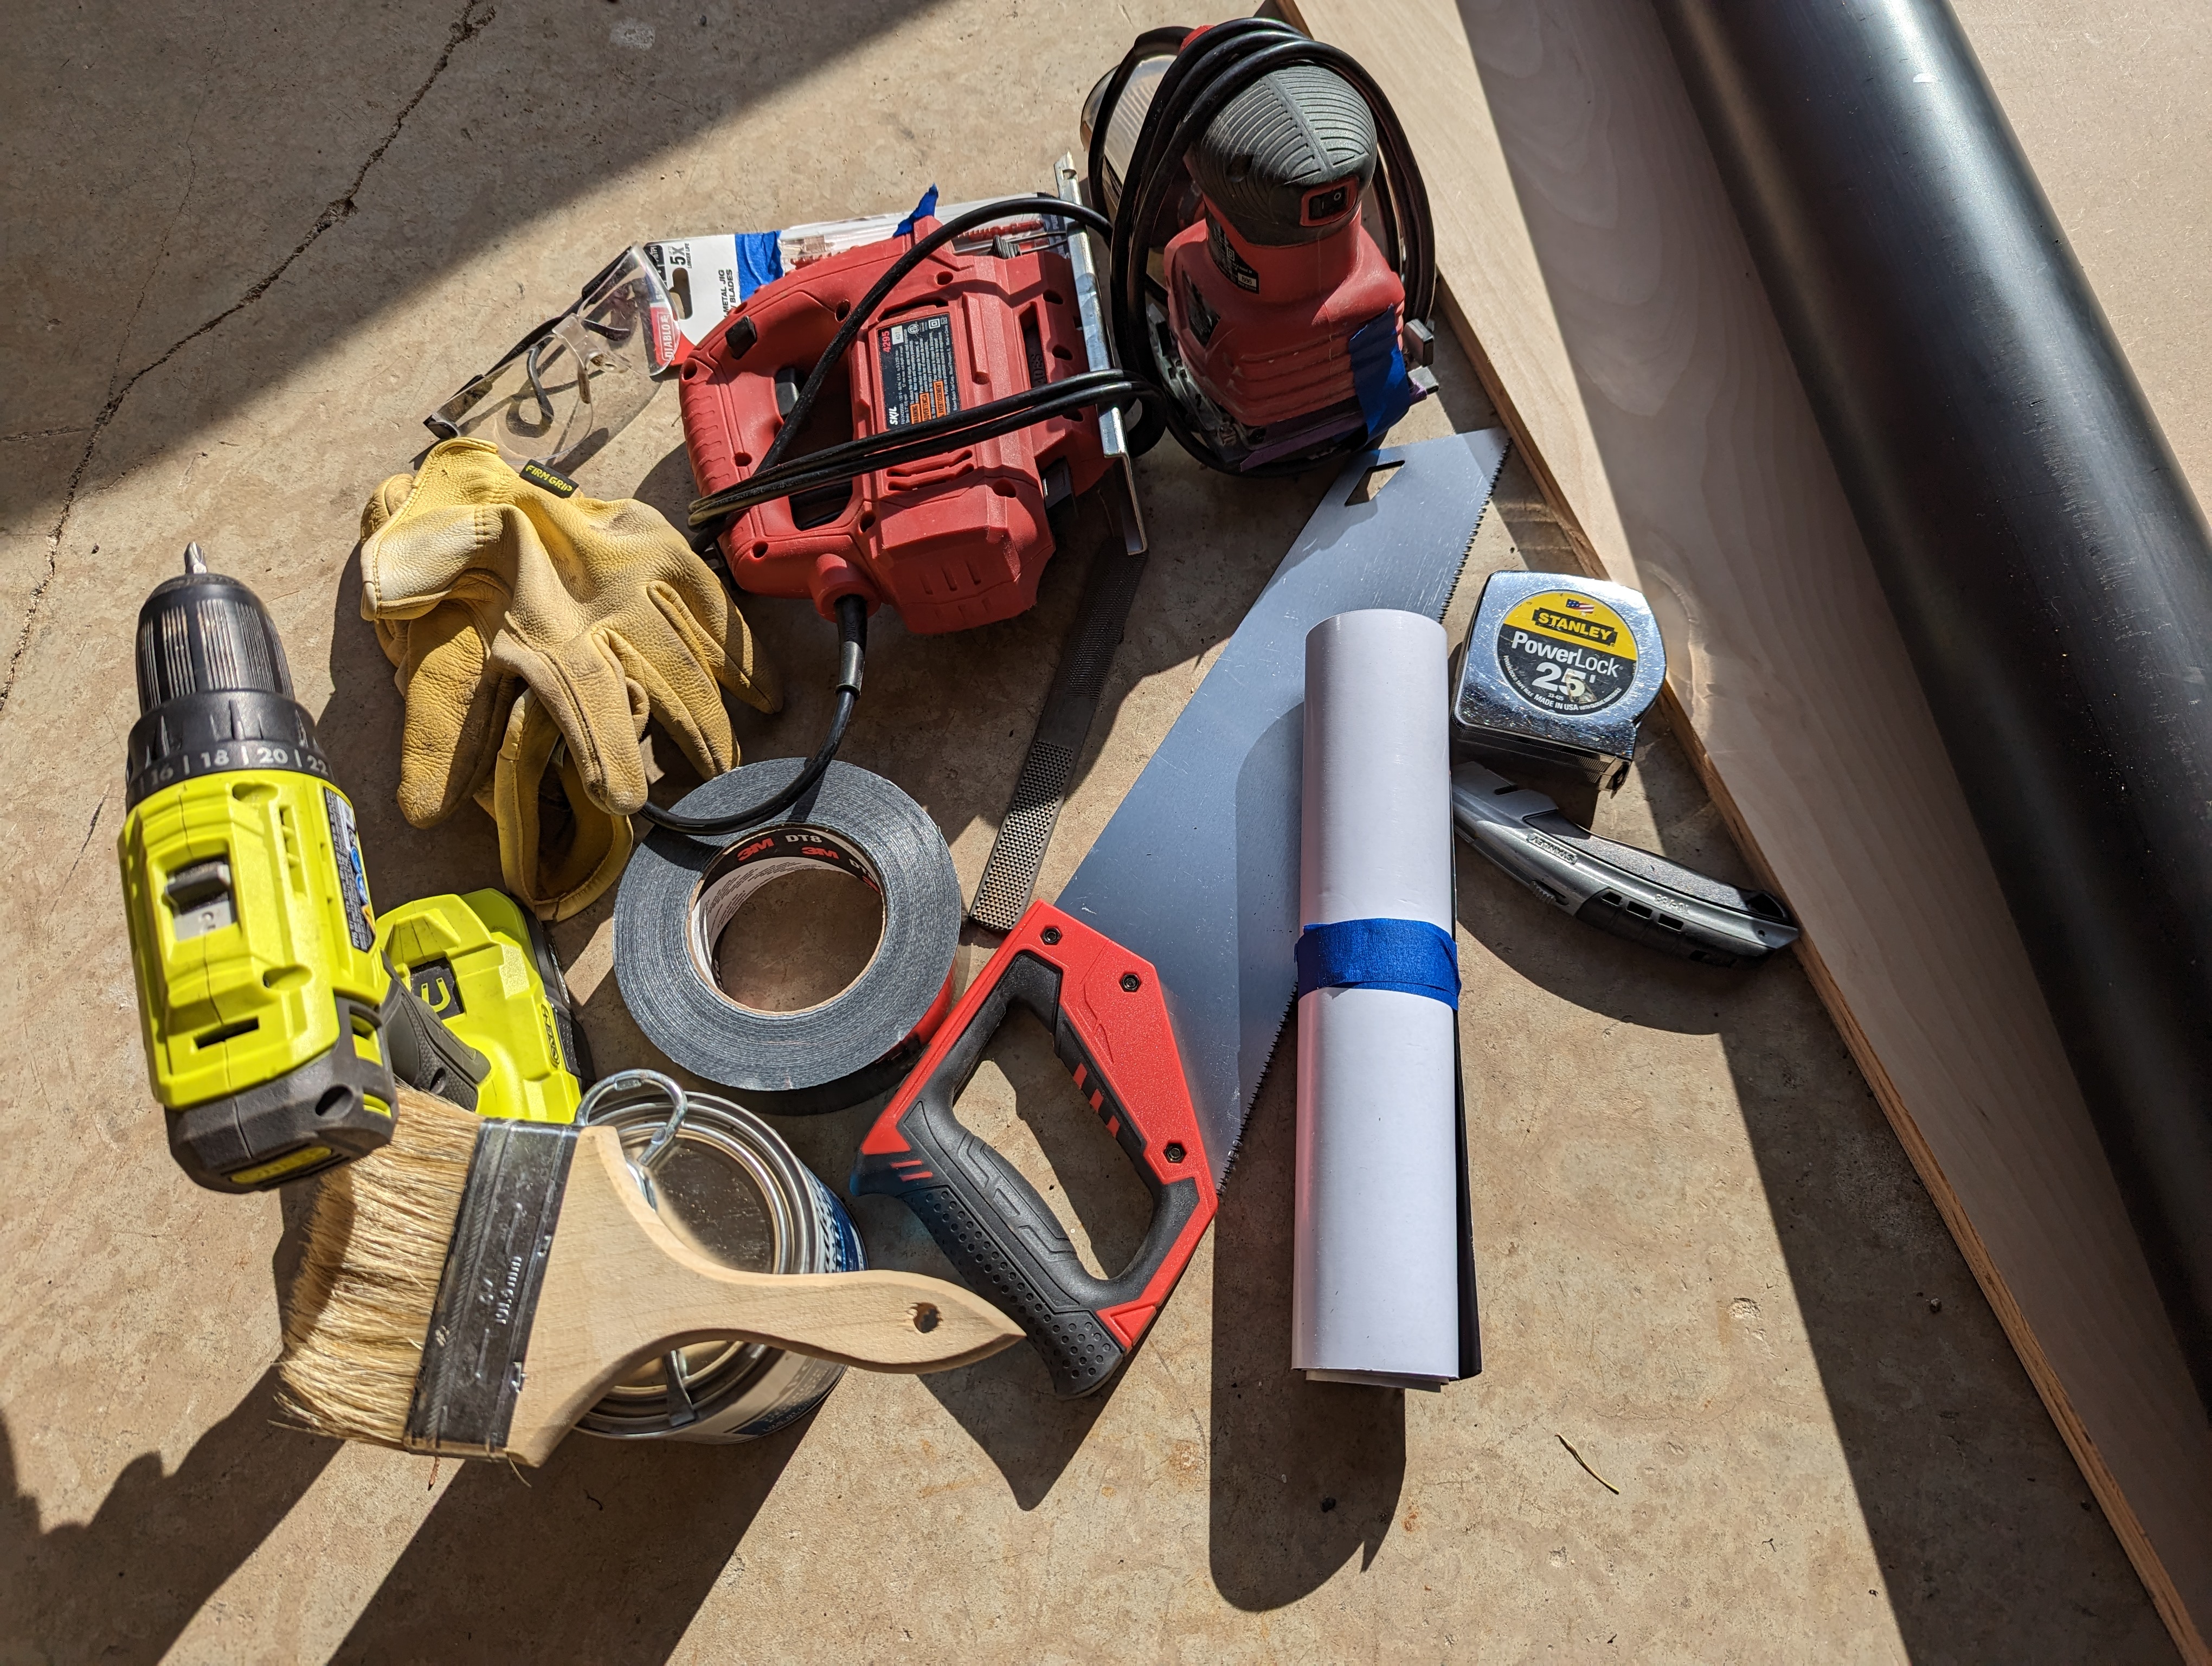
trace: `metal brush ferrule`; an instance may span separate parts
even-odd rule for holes
[[[505,1449],[514,1407],[522,1386],[530,1335],[579,1131],[574,1127],[487,1119],[480,1128],[439,1286],[403,1444],[409,1450],[471,1457],[499,1456]]]

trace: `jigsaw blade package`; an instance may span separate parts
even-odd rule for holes
[[[1376,609],[1336,615],[1307,635],[1303,775],[1292,1365],[1311,1380],[1432,1388],[1463,1375],[1456,1018],[1445,634],[1433,618]]]

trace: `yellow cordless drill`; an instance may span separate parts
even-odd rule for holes
[[[264,1189],[379,1149],[389,1140],[398,1095],[382,1034],[387,988],[351,804],[332,782],[309,714],[295,699],[282,645],[261,601],[243,582],[210,573],[193,544],[183,574],[156,587],[138,615],[136,660],[141,716],[128,737],[126,818],[117,842],[149,1073],[155,1095],[167,1110],[172,1154],[199,1184],[232,1192]]]
[[[172,1154],[197,1183],[235,1193],[276,1187],[377,1150],[390,1139],[399,1080],[490,1116],[571,1122],[592,1069],[551,946],[520,906],[498,891],[423,898],[374,917],[350,801],[332,782],[310,717],[295,699],[281,643],[260,600],[240,581],[208,573],[196,544],[186,550],[185,573],[157,587],[141,610],[137,641],[141,717],[130,735],[126,816],[118,844],[151,1087],[167,1110]]]

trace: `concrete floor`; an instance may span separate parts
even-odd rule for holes
[[[2168,1657],[2166,1636],[1905,1158],[1793,960],[1739,976],[1673,964],[1557,919],[1478,865],[1460,874],[1474,1177],[1487,1371],[1438,1395],[1302,1385],[1287,1371],[1291,1073],[1270,1075],[1216,1227],[1128,1376],[1105,1398],[1061,1405],[1028,1349],[928,1379],[851,1375],[813,1420],[751,1447],[621,1446],[575,1437],[538,1474],[340,1447],[271,1426],[269,1371],[300,1200],[201,1193],[172,1168],[143,1080],[113,860],[134,611],[191,537],[264,595],[356,803],[380,900],[497,882],[490,824],[472,812],[418,833],[392,805],[400,702],[357,604],[352,528],[367,491],[422,447],[419,416],[631,240],[904,205],[934,179],[954,199],[1041,183],[1091,81],[1166,5],[1066,9],[1006,0],[776,10],[716,0],[397,0],[348,9],[21,0],[5,59],[0,506],[0,841],[14,866],[0,900],[0,1666],[48,1661],[1422,1659],[2146,1661]],[[1141,467],[1155,551],[1044,888],[1071,871],[1287,544],[1322,484],[1235,485],[1163,449]],[[973,888],[1081,578],[1065,559],[1030,616],[952,638],[880,628],[848,758],[891,775],[932,810]],[[1114,1262],[1141,1231],[1141,1207],[1036,1043],[1015,1032],[962,1108],[1067,1205],[1084,1243]],[[1742,865],[1679,751],[1661,736],[1623,792],[1593,806],[1600,830],[1740,879]],[[780,719],[737,714],[750,757],[801,751],[822,724],[828,635],[799,605],[749,605],[796,695]],[[556,931],[601,1068],[659,1061],[618,1001],[605,904]],[[691,489],[666,395],[583,478],[679,514]],[[1543,562],[1547,527],[1523,473],[1510,465],[1475,566]],[[902,1208],[866,1199],[854,1211],[878,1262],[944,1268]],[[871,1108],[782,1126],[820,1173],[838,1182]],[[1488,409],[1457,362],[1405,438],[1485,424]]]

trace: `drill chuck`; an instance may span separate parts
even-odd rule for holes
[[[330,772],[307,712],[297,702],[280,639],[257,595],[242,582],[201,569],[168,579],[154,589],[141,609],[137,634],[137,676],[141,714],[127,740],[126,810],[149,794],[195,775],[252,768],[296,770],[328,779]]]

